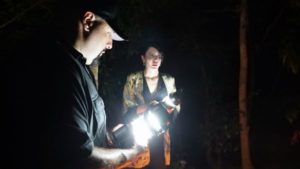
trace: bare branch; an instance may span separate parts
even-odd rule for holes
[[[29,11],[33,9],[40,4],[45,2],[46,1],[48,0],[37,0],[34,4],[25,9],[15,16],[14,17],[10,19],[6,22],[0,25],[0,30],[3,29],[14,22],[18,19],[22,17]]]

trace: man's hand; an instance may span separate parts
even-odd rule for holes
[[[140,146],[141,145],[136,145],[134,146],[130,149],[124,149],[123,155],[126,157],[126,160],[130,160],[135,158],[137,156],[142,153],[146,150],[146,147]]]
[[[88,160],[86,164],[85,163],[86,168],[96,169],[103,168],[115,167],[129,160],[131,160],[133,159],[141,153],[145,151],[145,148],[140,146],[134,146],[133,148],[125,149],[111,149],[99,147],[94,147],[94,148],[91,155],[87,160]]]
[[[146,147],[136,146],[132,148],[136,150],[133,150],[137,152],[137,155],[134,156],[125,162],[115,167],[115,169],[122,169],[127,167],[131,167],[133,163],[134,163],[139,160],[143,157],[143,154],[144,156],[146,152],[149,151],[149,148]],[[130,157],[125,157],[128,158]]]

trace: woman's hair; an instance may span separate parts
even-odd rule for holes
[[[162,49],[162,45],[158,42],[147,42],[146,44],[145,42],[143,46],[142,44],[142,46],[139,53],[141,54],[139,55],[145,55],[145,54],[150,47],[156,48],[158,50],[162,57],[162,59],[164,58],[164,54]]]

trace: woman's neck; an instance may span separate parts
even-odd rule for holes
[[[144,76],[150,78],[157,77],[159,73],[159,71],[157,70],[149,70],[145,69],[144,72]]]

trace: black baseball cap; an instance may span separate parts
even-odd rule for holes
[[[85,4],[86,10],[89,10],[99,16],[106,21],[113,30],[112,39],[116,41],[125,41],[125,35],[124,35],[116,22],[116,17],[118,12],[120,1],[121,0],[80,0],[84,2]]]

